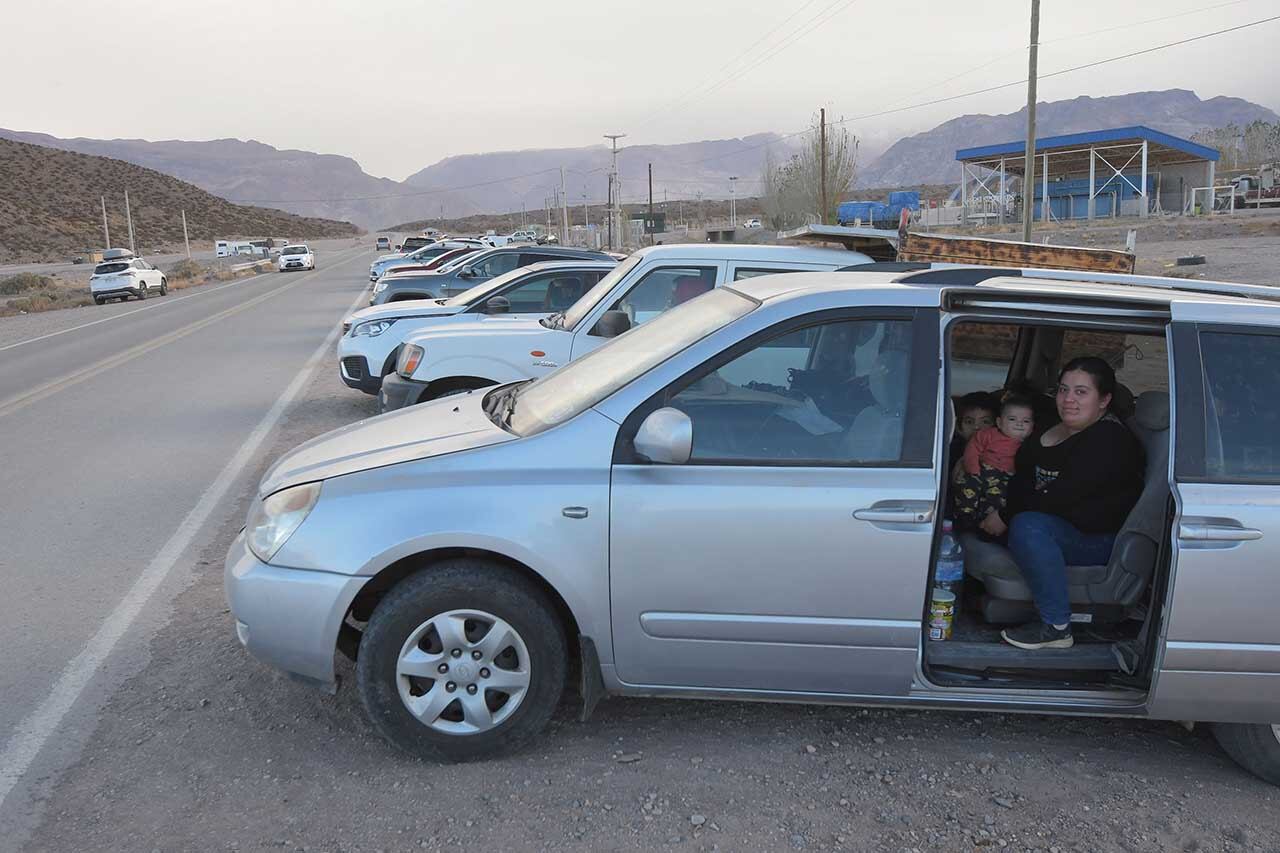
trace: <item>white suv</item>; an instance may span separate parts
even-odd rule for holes
[[[100,305],[110,299],[128,300],[131,296],[140,300],[146,298],[149,291],[158,291],[161,296],[167,294],[167,280],[162,272],[142,259],[133,257],[127,251],[115,250],[122,253],[114,257],[108,257],[96,267],[89,281],[90,290],[95,302]]]
[[[681,244],[644,248],[627,258],[568,310],[540,320],[508,321],[499,326],[481,321],[451,323],[447,328],[431,328],[406,337],[401,348],[395,374],[384,376],[379,393],[380,411],[398,409],[450,393],[545,375],[629,329],[641,325],[669,309],[721,285],[763,275],[807,271],[829,271],[870,262],[866,254],[840,249],[766,245],[709,244]]]
[[[374,395],[379,392],[383,377],[394,370],[398,348],[407,336],[428,328],[445,328],[443,324],[478,323],[490,326],[528,319],[537,319],[568,308],[616,266],[616,261],[566,260],[536,263],[498,276],[447,299],[419,299],[384,303],[357,311],[345,320],[338,346],[340,379],[348,386]]]

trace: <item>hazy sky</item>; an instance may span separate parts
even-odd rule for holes
[[[834,116],[857,116],[1025,78],[1030,0],[883,2],[879,0],[650,0],[646,3],[569,0],[522,2],[279,0],[3,0],[6,43],[0,55],[0,126],[70,137],[171,139],[252,138],[280,147],[349,155],[372,174],[399,179],[446,156],[490,150],[591,145],[608,132],[628,132],[627,142],[668,143],[802,129],[818,105]],[[1280,14],[1280,0],[1042,0],[1040,69],[1044,73]],[[1205,98],[1225,93],[1280,109],[1280,75],[1276,71],[1279,22],[1040,82],[1040,100],[1185,87]],[[963,113],[1016,111],[1025,101],[1025,88],[1013,88],[850,124],[873,148]],[[1125,26],[1194,10],[1169,20]]]

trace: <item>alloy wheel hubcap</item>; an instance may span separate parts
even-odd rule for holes
[[[478,734],[493,729],[509,719],[523,701],[531,682],[528,649],[517,631],[503,619],[479,610],[455,610],[435,615],[418,626],[406,639],[396,663],[396,682],[402,703],[421,722],[437,732],[454,735]]]

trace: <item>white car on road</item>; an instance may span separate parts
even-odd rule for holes
[[[379,392],[383,377],[394,370],[398,347],[406,336],[421,330],[455,322],[479,323],[492,325],[540,318],[568,308],[617,265],[614,261],[570,260],[543,262],[519,268],[484,282],[448,299],[425,299],[390,302],[361,309],[346,319],[338,346],[340,379],[348,386],[373,395]]]
[[[296,244],[283,247],[278,262],[278,272],[297,270],[315,270],[315,257],[306,244]]]
[[[542,376],[623,333],[650,320],[669,309],[717,287],[757,276],[804,271],[829,271],[872,261],[864,254],[843,249],[717,243],[662,245],[639,250],[623,261],[568,310],[540,320],[513,320],[497,325],[472,321],[425,329],[405,338],[394,373],[384,377],[379,392],[380,409],[384,412],[430,400],[449,393]]]
[[[149,292],[155,291],[162,295],[167,294],[167,280],[162,272],[141,258],[136,258],[127,250],[111,250],[104,254],[104,261],[97,265],[89,281],[90,290],[95,302],[100,305],[111,298],[125,301],[132,297],[145,300]]]

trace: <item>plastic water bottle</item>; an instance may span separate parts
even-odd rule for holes
[[[934,580],[934,587],[955,593],[957,606],[959,604],[964,575],[964,552],[963,547],[953,530],[952,520],[946,519],[943,523],[943,532],[935,567]]]

